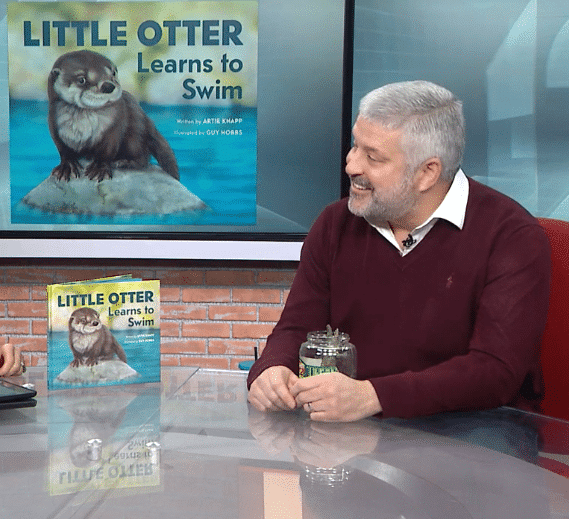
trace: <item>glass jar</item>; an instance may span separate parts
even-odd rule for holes
[[[356,378],[356,373],[357,359],[355,346],[349,342],[349,334],[337,332],[331,333],[331,329],[324,331],[316,331],[307,333],[307,340],[301,345],[299,353],[299,377],[302,378],[323,373],[336,372],[342,373],[352,378]]]

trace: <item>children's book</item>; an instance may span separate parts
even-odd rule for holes
[[[155,382],[160,381],[160,285],[158,280],[143,280],[127,275],[51,285],[47,286],[48,318],[47,349],[48,367],[48,389],[62,389],[98,385],[107,385]]]

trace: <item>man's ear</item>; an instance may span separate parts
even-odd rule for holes
[[[442,171],[442,165],[441,160],[437,157],[432,157],[423,162],[417,171],[416,178],[416,186],[420,192],[425,192],[432,188],[439,181]]]

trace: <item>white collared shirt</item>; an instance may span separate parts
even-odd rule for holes
[[[462,229],[464,222],[469,191],[469,185],[468,180],[461,168],[456,174],[454,179],[445,197],[439,206],[429,218],[410,233],[413,243],[408,246],[403,246],[397,241],[393,232],[388,223],[377,225],[370,224],[392,244],[397,248],[402,256],[406,255],[416,247],[433,227],[438,220],[442,218],[455,225],[457,228]]]

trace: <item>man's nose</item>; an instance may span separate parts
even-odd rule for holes
[[[346,173],[350,176],[361,174],[361,160],[357,149],[352,148],[348,154],[346,158],[346,165],[345,169]]]

